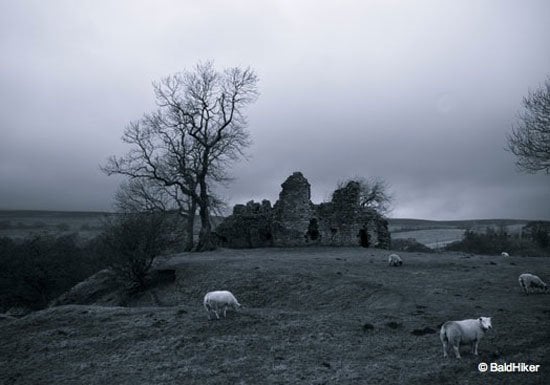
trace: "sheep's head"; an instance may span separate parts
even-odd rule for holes
[[[492,329],[491,318],[492,317],[480,317],[479,319],[480,325],[483,331],[488,331],[486,330]]]
[[[529,285],[531,287],[541,289],[546,292],[548,291],[548,288],[546,284],[540,280],[537,281],[539,282],[535,281],[531,281]]]

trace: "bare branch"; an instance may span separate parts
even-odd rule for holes
[[[382,215],[388,215],[391,211],[391,205],[394,199],[393,195],[390,191],[390,186],[383,178],[367,178],[357,177],[346,181],[338,183],[338,188],[342,188],[351,182],[355,182],[359,184],[360,191],[359,200],[359,205],[363,208],[373,209]]]
[[[535,173],[540,171],[544,171],[550,175],[550,78],[548,78],[543,87],[529,93],[523,100],[523,105],[524,109],[519,113],[517,123],[513,126],[511,131],[507,136],[507,145],[506,149],[516,155],[516,164],[520,170],[530,173]]]

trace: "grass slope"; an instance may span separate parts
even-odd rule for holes
[[[0,383],[11,384],[379,384],[544,384],[550,380],[550,295],[523,296],[517,282],[519,273],[530,271],[548,279],[550,267],[547,259],[513,257],[506,259],[458,254],[400,253],[406,263],[400,268],[387,267],[385,251],[357,248],[305,248],[293,249],[224,250],[200,254],[181,254],[165,261],[164,265],[178,269],[176,281],[143,294],[127,307],[109,307],[69,305],[47,309],[17,320],[0,320]],[[482,316],[493,316],[493,330],[480,343],[480,357],[472,356],[464,347],[462,360],[443,359],[438,326],[447,320]],[[208,321],[201,300],[207,290],[230,289],[246,308],[219,321]],[[527,362],[541,365],[540,373],[478,373],[477,364],[481,362]]]

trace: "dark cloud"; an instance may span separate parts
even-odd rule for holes
[[[150,82],[204,60],[214,59],[217,66],[251,65],[261,77],[261,98],[249,110],[250,130],[254,141],[248,162],[238,163],[232,171],[236,181],[220,193],[231,203],[264,198],[275,200],[285,177],[300,169],[311,183],[314,201],[327,200],[339,181],[354,176],[381,176],[391,184],[396,198],[393,216],[443,219],[458,218],[550,218],[549,176],[518,174],[512,155],[504,151],[505,137],[528,90],[538,86],[550,73],[550,4],[546,1],[513,2],[491,1],[345,1],[336,3],[309,1],[171,1],[73,2],[69,0],[46,4],[40,1],[0,2],[0,104],[0,207],[7,208],[86,210],[109,210],[118,179],[102,175],[98,167],[111,154],[123,154],[127,149],[119,139],[125,125],[155,107]]]

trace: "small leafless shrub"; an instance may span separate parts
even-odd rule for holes
[[[106,263],[113,270],[124,285],[131,291],[137,291],[147,288],[150,282],[150,272],[155,259],[181,241],[177,231],[177,222],[170,213],[154,212],[152,213],[124,213],[111,218],[110,223],[106,223],[106,228],[96,241],[103,259]]]

